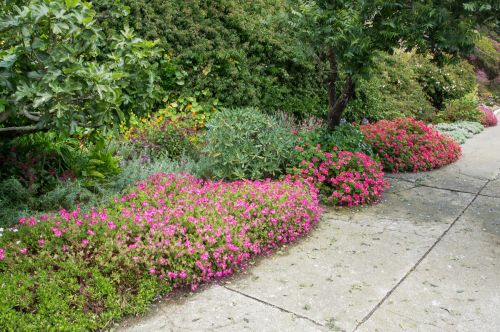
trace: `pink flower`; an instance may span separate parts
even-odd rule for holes
[[[62,236],[62,232],[59,228],[53,227],[52,230],[54,234],[56,237],[60,237]]]
[[[38,242],[39,245],[42,246],[46,243],[45,242],[43,239],[39,239]]]
[[[85,247],[91,242],[87,239],[82,239],[81,242],[82,246]]]
[[[23,248],[19,250],[20,253],[24,255],[26,255],[28,251],[28,249],[27,248]]]
[[[0,261],[5,259],[5,253],[3,248],[0,248]]]

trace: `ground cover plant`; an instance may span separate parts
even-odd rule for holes
[[[372,124],[366,124],[361,126],[361,130],[365,135],[366,142],[371,146],[374,152],[379,156],[385,170],[391,172],[403,172],[407,171],[412,172],[425,171],[440,167],[455,161],[461,156],[461,148],[453,139],[448,136],[439,134],[439,132],[431,127],[427,126],[424,122],[409,118],[402,118],[391,120],[382,120]]]
[[[479,122],[461,121],[462,122],[448,123],[441,123],[434,126],[434,128],[438,130],[441,134],[445,134],[451,137],[460,144],[463,144],[468,139],[484,130],[484,126]]]
[[[0,325],[7,330],[96,329],[105,327],[123,315],[143,311],[157,295],[166,293],[177,287],[190,286],[194,291],[201,282],[229,275],[245,266],[252,256],[267,253],[280,244],[293,241],[310,230],[319,219],[320,209],[316,192],[308,183],[288,177],[281,181],[253,181],[219,182],[197,179],[189,175],[157,174],[139,183],[126,194],[103,207],[86,213],[78,209],[71,211],[62,210],[55,215],[21,218],[19,228],[3,232],[0,242],[0,273],[2,280],[0,291]]]

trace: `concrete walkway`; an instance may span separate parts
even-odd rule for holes
[[[463,145],[464,157],[453,165],[429,173],[390,175],[391,188],[379,205],[353,210],[330,211],[310,236],[270,257],[259,260],[254,266],[221,284],[212,284],[193,294],[178,294],[155,305],[149,315],[143,318],[127,320],[117,329],[127,331],[385,331],[500,331],[500,125],[486,130]]]

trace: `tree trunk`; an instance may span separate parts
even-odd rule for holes
[[[343,91],[340,96],[337,97],[337,93],[336,91],[338,79],[338,65],[334,49],[330,47],[327,55],[330,68],[330,73],[328,85],[328,109],[327,124],[330,129],[334,129],[340,122],[342,114],[350,99],[354,96],[355,86],[352,78],[349,78]]]
[[[335,104],[337,100],[336,89],[338,77],[338,66],[334,50],[331,46],[328,50],[327,56],[330,68],[330,72],[328,84],[328,100],[329,108],[328,121],[329,123],[330,113],[331,107]]]
[[[355,89],[355,85],[351,77],[349,77],[342,93],[339,97],[334,100],[332,100],[329,95],[329,107],[328,111],[327,124],[330,129],[333,129],[340,124],[342,114],[346,107],[349,100],[351,100],[354,95]]]

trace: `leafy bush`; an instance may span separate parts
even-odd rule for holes
[[[109,137],[94,135],[91,139],[87,137],[68,136],[53,132],[39,132],[0,143],[0,179],[14,178],[18,180],[33,193],[43,194],[57,186],[60,181],[72,180],[80,178],[87,187],[93,187],[100,183],[109,181],[110,178],[120,172],[119,161],[115,156],[117,152],[108,144]]]
[[[0,38],[1,42],[0,61],[0,111],[4,111],[0,120],[6,126],[0,130],[0,134],[17,136],[47,128],[72,134],[80,127],[96,127],[117,124],[131,113],[143,114],[151,111],[164,95],[159,82],[158,67],[161,57],[155,42],[142,40],[135,35],[131,29],[121,26],[103,33],[96,21],[96,13],[88,2],[56,0],[48,1],[23,1],[20,8],[7,6],[0,7]],[[105,14],[111,18],[118,13],[111,11]]]
[[[459,99],[455,99],[451,100],[445,102],[444,110],[440,111],[437,116],[432,120],[435,122],[451,122],[464,121],[479,122],[481,117],[481,113],[478,108],[477,90],[474,91],[466,95]]]
[[[473,67],[464,60],[459,61],[455,63],[446,63],[441,66],[437,65],[430,56],[418,55],[414,55],[412,58],[414,68],[416,72],[418,81],[434,107],[439,110],[442,110],[448,100],[460,99],[475,90],[477,86],[475,74]]]
[[[205,138],[205,150],[206,156],[203,162],[206,176],[211,176],[224,179],[260,179],[268,177],[274,177],[283,174],[292,159],[297,139],[288,129],[281,125],[277,119],[252,108],[241,108],[237,109],[226,109],[216,113],[207,125],[208,129]]]
[[[122,172],[118,174],[108,183],[101,189],[105,192],[105,196],[111,196],[115,193],[119,193],[141,180],[148,178],[154,174],[163,172],[170,173],[186,173],[195,175],[200,171],[197,162],[188,158],[182,158],[179,160],[172,160],[165,156],[153,159],[150,159],[148,155],[144,155],[134,159],[123,161],[122,164]]]
[[[83,159],[79,140],[52,132],[46,133],[37,133],[10,140],[0,142],[0,179],[15,178],[19,180],[26,188],[30,188],[30,190],[43,192],[52,188],[56,185],[58,179],[63,180],[76,177],[76,167],[80,167]]]
[[[438,130],[441,134],[445,134],[451,137],[460,144],[464,144],[466,140],[474,135],[479,133],[484,130],[484,126],[480,122],[460,121],[462,122],[448,123],[441,123],[434,126],[434,128]]]
[[[144,311],[154,298],[177,287],[190,286],[194,291],[200,283],[231,274],[248,264],[252,256],[268,252],[280,244],[293,241],[301,235],[310,231],[319,218],[317,192],[302,181],[287,179],[281,182],[242,181],[227,183],[198,180],[189,175],[157,174],[138,184],[136,188],[103,208],[89,212],[61,210],[58,215],[22,218],[18,230],[5,232],[0,239],[0,274],[3,285],[0,289],[0,324],[7,330],[15,330],[21,326],[27,330],[92,330],[104,328],[121,316]]]
[[[292,168],[291,173],[296,174],[310,181],[319,189],[320,196],[323,202],[330,205],[339,206],[353,206],[373,203],[379,200],[388,184],[383,178],[382,165],[378,162],[373,161],[369,156],[361,152],[339,151],[335,148],[329,152],[322,151],[321,146],[319,145],[308,152],[301,148],[298,148],[304,158],[298,167]]]
[[[392,55],[385,53],[379,53],[374,61],[376,65],[372,70],[369,77],[360,79],[357,86],[356,99],[351,102],[345,114],[346,118],[350,121],[355,121],[359,122],[364,118],[371,121],[377,120],[411,116],[422,120],[429,121],[432,117],[436,110],[431,103],[419,83],[415,66],[412,60],[413,53],[399,51]]]
[[[360,130],[364,133],[366,141],[378,155],[386,171],[395,172],[413,171],[411,172],[425,171],[440,167],[455,161],[461,156],[461,149],[459,145],[449,137],[445,135],[440,135],[438,131],[428,126],[423,122],[408,118],[401,118],[403,119],[384,120],[371,124],[362,125]]]
[[[194,156],[196,150],[189,138],[188,132],[176,126],[169,121],[163,121],[163,116],[154,116],[152,120],[143,122],[139,126],[131,128],[128,133],[130,142],[138,155],[147,155],[154,159],[165,156],[171,159],[178,159],[185,155]]]
[[[486,36],[482,36],[476,43],[476,46],[473,58],[472,57],[473,62],[476,66],[485,70],[489,78],[493,79],[497,77],[500,73],[500,44]]]
[[[40,193],[32,188],[26,188],[18,179],[12,178],[0,181],[0,227],[9,226],[15,224],[21,216],[28,214],[36,214],[49,211],[54,211],[60,208],[72,209],[81,204],[90,204],[98,201],[98,196],[90,191],[83,185],[81,181],[64,181],[58,182],[52,188]]]
[[[315,147],[319,144],[323,151],[329,152],[333,150],[334,147],[339,150],[355,152],[363,152],[370,155],[373,154],[369,145],[365,143],[363,134],[358,126],[347,123],[345,123],[336,127],[333,131],[325,127],[321,127],[314,130],[299,133],[299,138],[302,146],[307,145]]]
[[[497,125],[498,121],[497,117],[491,108],[487,106],[483,105],[481,105],[479,109],[481,113],[480,121],[484,126],[488,127]]]
[[[170,61],[164,65],[163,84],[168,91],[176,91],[181,95],[191,95],[196,91],[207,90],[224,105],[234,107],[254,106],[271,111],[282,110],[287,112],[300,114],[315,113],[326,107],[325,90],[319,65],[308,58],[308,50],[298,40],[295,29],[284,23],[282,18],[289,12],[289,7],[285,0],[233,1],[220,0],[208,1],[146,0],[123,0],[122,3],[129,7],[130,15],[121,18],[104,22],[112,32],[127,23],[143,38],[151,40],[159,39],[162,47],[169,50]],[[108,1],[95,1],[94,6],[99,13],[106,13],[114,4],[114,0]]]

